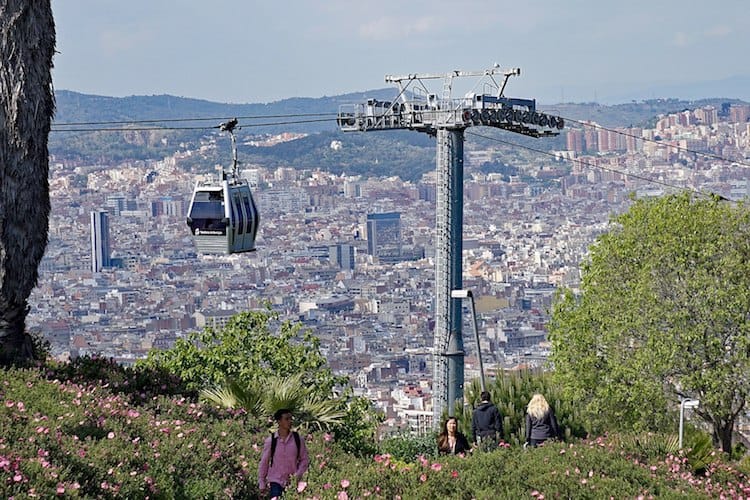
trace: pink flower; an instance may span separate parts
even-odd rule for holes
[[[458,478],[458,472],[455,470],[454,469],[451,473],[451,477],[454,478]]]
[[[350,484],[349,480],[345,479],[342,479],[340,482],[342,488],[346,489]]]
[[[442,469],[442,465],[439,463],[434,463],[431,465],[431,469],[435,471],[439,471]]]
[[[329,442],[333,439],[333,436],[329,433],[324,433],[323,437],[324,441]]]
[[[537,497],[539,494],[540,493],[536,490],[534,490],[531,492],[531,496],[533,497]]]
[[[297,489],[298,493],[300,493],[304,491],[307,485],[307,482],[301,481],[297,484]]]
[[[420,480],[421,482],[425,482],[427,479],[426,473],[425,475],[424,473],[420,475]]]
[[[65,493],[65,489],[63,485],[62,484],[58,484],[56,491],[57,495],[61,495]]]
[[[338,494],[337,499],[340,500],[348,500],[348,493],[347,495],[346,491],[340,491]]]
[[[331,488],[333,486],[329,483],[325,483],[322,488],[326,490]]]
[[[109,432],[107,436],[108,439],[113,439],[115,437],[115,433],[113,432]]]

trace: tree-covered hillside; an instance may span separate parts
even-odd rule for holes
[[[380,89],[366,92],[319,98],[292,98],[270,103],[240,104],[220,103],[166,95],[150,96],[110,97],[87,95],[63,90],[57,92],[57,112],[49,143],[50,153],[58,158],[75,158],[89,163],[112,164],[128,160],[160,159],[180,149],[197,149],[202,140],[219,133],[217,126],[228,118],[240,117],[240,125],[237,130],[240,160],[269,167],[288,166],[299,169],[320,168],[339,173],[400,177],[417,181],[424,173],[435,169],[435,140],[423,134],[407,131],[364,133],[342,133],[337,129],[335,116],[342,104],[363,103],[369,96],[386,101],[396,97],[396,89]],[[652,121],[657,115],[710,104],[724,110],[728,100],[681,101],[661,100],[605,106],[594,103],[568,103],[551,106],[538,106],[544,111],[563,116],[572,127],[576,121],[591,120],[608,127],[643,125]],[[487,136],[526,147],[549,150],[565,149],[565,133],[553,138],[536,139],[487,128],[470,129],[466,137],[467,147],[512,147],[487,138]],[[242,143],[266,134],[279,134],[284,132],[307,134],[305,138],[266,147],[249,147]],[[228,149],[216,153],[217,158],[203,158],[208,168],[228,161]],[[329,147],[334,140],[342,142],[343,147],[337,151]]]

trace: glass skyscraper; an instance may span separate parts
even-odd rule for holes
[[[391,212],[389,213],[376,213],[367,215],[367,236],[368,254],[376,257],[380,262],[387,263],[399,262],[401,259],[401,235],[400,212]]]
[[[110,255],[109,224],[109,219],[108,212],[100,210],[91,212],[91,268],[93,273],[100,272],[102,269],[111,266]]]

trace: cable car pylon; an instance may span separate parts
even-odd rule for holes
[[[504,91],[510,77],[520,75],[520,69],[501,70],[496,63],[493,68],[482,71],[453,71],[443,74],[411,74],[399,76],[387,75],[384,81],[398,85],[399,93],[393,101],[370,99],[363,103],[341,105],[337,117],[338,127],[345,132],[407,129],[427,133],[437,139],[436,171],[435,322],[433,349],[433,427],[437,428],[444,411],[453,416],[456,401],[463,403],[464,375],[464,355],[460,300],[451,300],[451,291],[462,289],[462,254],[464,131],[471,126],[487,126],[537,138],[555,136],[564,126],[564,120],[560,117],[536,111],[536,100],[506,97]],[[453,79],[460,77],[473,77],[479,80],[474,87],[492,91],[488,93],[469,92],[462,98],[452,98]],[[443,79],[442,95],[431,93],[424,81]]]

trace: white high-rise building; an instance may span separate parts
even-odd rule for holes
[[[110,251],[109,230],[108,211],[99,210],[91,212],[91,268],[93,273],[100,272],[103,268],[110,267]]]

